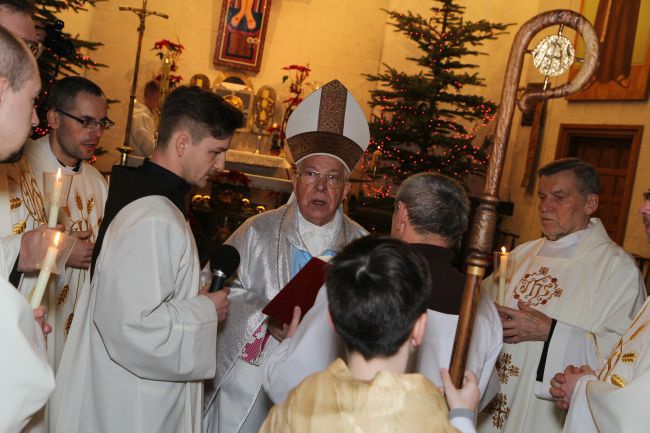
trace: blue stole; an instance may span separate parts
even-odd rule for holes
[[[291,276],[292,279],[302,267],[304,267],[308,261],[312,258],[311,254],[307,251],[301,250],[292,245],[293,255],[292,259]],[[337,252],[329,249],[322,253],[322,256],[334,256]]]

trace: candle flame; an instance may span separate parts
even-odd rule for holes
[[[56,176],[56,180],[58,183],[61,179],[61,168],[59,168],[58,167]]]
[[[57,247],[60,241],[61,236],[61,232],[59,232],[57,231],[55,235],[54,241],[53,243],[55,247]]]
[[[501,248],[501,252],[504,253],[508,252],[507,251],[505,246],[502,246]]]

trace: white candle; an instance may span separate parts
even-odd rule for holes
[[[63,187],[63,184],[61,176],[61,170],[60,167],[57,171],[56,179],[54,181],[52,192],[50,211],[48,221],[48,228],[55,228],[57,224],[59,208],[59,204]]]
[[[32,308],[37,308],[40,306],[51,272],[56,268],[56,259],[58,252],[58,245],[61,237],[61,233],[57,232],[54,239],[53,245],[49,246],[41,265],[41,269],[31,298],[31,304]]]
[[[509,253],[507,252],[505,247],[502,247],[499,256],[499,267],[498,272],[499,276],[499,280],[498,301],[499,305],[504,305],[505,301],[505,290],[507,269],[508,261],[508,257]]]

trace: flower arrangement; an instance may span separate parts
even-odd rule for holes
[[[306,65],[297,65],[293,64],[282,68],[282,70],[290,71],[288,75],[283,76],[282,81],[284,84],[291,76],[291,80],[289,90],[292,95],[282,103],[288,104],[284,114],[280,128],[280,143],[284,143],[286,135],[286,128],[288,119],[291,114],[303,99],[302,96],[302,86],[311,71],[308,64]]]
[[[231,185],[249,187],[250,180],[246,174],[236,170],[231,170],[227,172],[220,172],[213,177],[213,181],[216,183],[229,184]]]
[[[183,78],[181,75],[172,74],[178,70],[177,60],[185,49],[182,44],[172,42],[166,39],[162,39],[154,43],[152,51],[157,51],[156,56],[158,56],[162,63],[161,72],[154,79],[162,82],[164,77],[166,65],[168,63],[168,76],[169,88],[173,89],[182,82]]]

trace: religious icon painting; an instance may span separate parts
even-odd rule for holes
[[[271,0],[224,0],[221,13],[220,23],[213,62],[217,66],[222,66],[259,72],[263,51]]]

